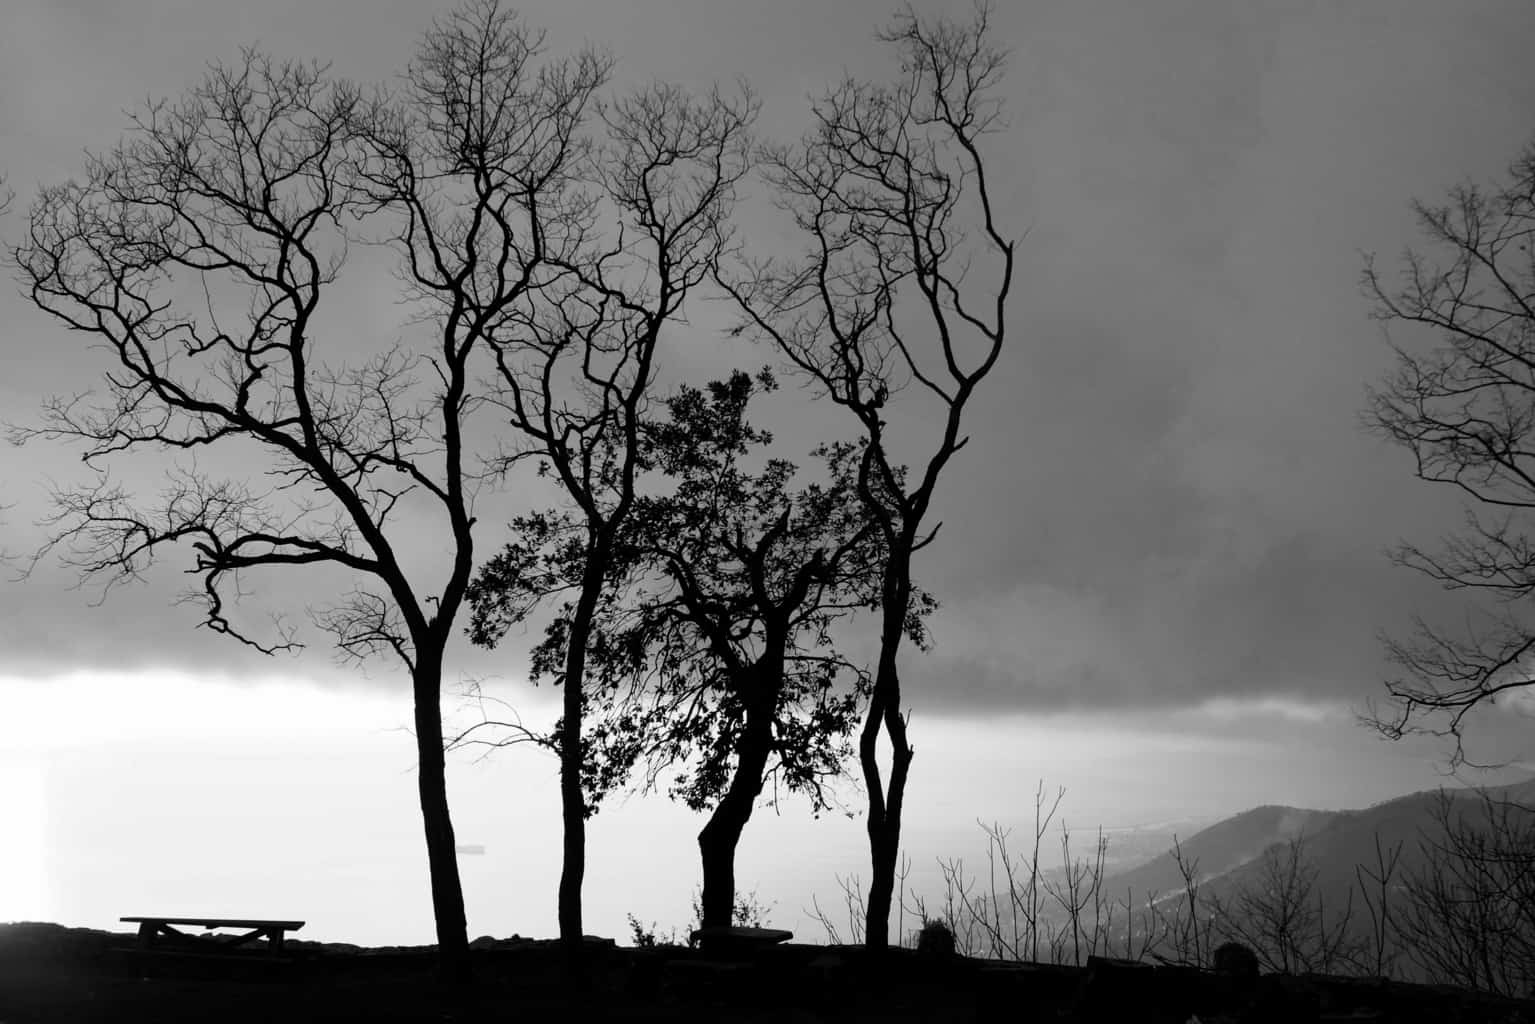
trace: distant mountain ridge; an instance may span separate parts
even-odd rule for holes
[[[1342,812],[1322,811],[1265,804],[1217,822],[1179,841],[1185,863],[1195,864],[1200,879],[1218,876],[1260,857],[1264,850],[1275,843],[1287,841],[1297,835],[1313,835]],[[1184,882],[1173,852],[1169,849],[1143,864],[1128,871],[1110,876],[1104,883],[1106,892],[1116,899],[1129,890],[1134,906],[1143,906],[1147,892],[1163,894],[1182,889]]]
[[[1435,813],[1441,789],[1406,794],[1359,810],[1326,811],[1270,805],[1257,807],[1222,820],[1178,842],[1185,862],[1193,866],[1202,892],[1225,897],[1262,879],[1264,851],[1300,836],[1305,861],[1317,870],[1316,887],[1330,905],[1343,906],[1356,882],[1356,865],[1375,865],[1377,836],[1384,852],[1402,844],[1396,879],[1422,865],[1421,841],[1440,832]],[[1110,898],[1120,900],[1129,891],[1134,907],[1143,907],[1150,893],[1163,897],[1182,890],[1185,883],[1171,849],[1133,869],[1108,876],[1103,885]],[[1457,812],[1473,819],[1485,814],[1478,798],[1482,792],[1535,808],[1535,777],[1519,783],[1477,788],[1445,788],[1457,802]]]

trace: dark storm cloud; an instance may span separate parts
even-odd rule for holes
[[[1296,3],[1239,17],[1207,5],[1115,7],[1114,28],[1086,16],[1052,41],[1082,61],[1057,70],[1028,137],[1030,184],[1032,227],[1012,347],[941,513],[949,525],[922,573],[947,602],[934,623],[939,645],[931,659],[911,658],[908,675],[916,706],[960,715],[979,708],[1140,706],[1271,695],[1352,702],[1378,691],[1384,667],[1377,631],[1406,632],[1412,611],[1454,622],[1461,603],[1385,562],[1381,550],[1403,535],[1428,541],[1457,522],[1454,496],[1411,481],[1411,458],[1362,433],[1357,420],[1364,385],[1383,371],[1387,354],[1356,286],[1363,248],[1391,253],[1412,239],[1408,197],[1433,195],[1464,175],[1496,175],[1529,131],[1520,113],[1535,92],[1517,73],[1506,33],[1535,40],[1535,15],[1523,10],[1498,27],[1488,4],[1459,17],[1425,7],[1398,22],[1377,5],[1331,10]],[[1112,49],[1111,39],[1134,36],[1138,45]]]
[[[219,666],[234,672],[267,673],[281,666],[285,659],[269,659],[253,651],[241,652],[228,640],[194,627],[200,618],[194,607],[175,607],[173,586],[131,586],[119,589],[104,602],[98,603],[99,589],[81,590],[60,573],[46,572],[24,583],[7,583],[0,591],[0,645],[5,651],[4,673],[10,675],[48,675],[90,669],[131,671],[159,667]]]
[[[1451,497],[1411,481],[1408,459],[1361,433],[1356,420],[1364,385],[1384,370],[1386,354],[1356,287],[1362,248],[1390,254],[1412,239],[1408,198],[1433,197],[1461,176],[1494,176],[1524,141],[1535,90],[1524,63],[1535,48],[1535,12],[1520,0],[1463,4],[1159,3],[1061,1],[999,6],[996,28],[1015,51],[1008,80],[1009,130],[990,139],[1005,224],[1023,233],[1008,352],[983,390],[936,511],[946,526],[919,571],[942,600],[934,655],[909,660],[908,693],[928,712],[1199,703],[1211,697],[1277,695],[1351,700],[1373,691],[1382,670],[1376,630],[1405,628],[1409,613],[1454,614],[1443,596],[1389,566],[1379,552],[1401,535],[1427,539],[1455,522]],[[410,4],[180,5],[164,0],[117,4],[110,20],[37,0],[23,5],[4,46],[0,111],[6,168],[21,189],[75,171],[80,149],[114,140],[131,97],[180,88],[202,63],[254,38],[276,51],[336,57],[338,73],[365,79],[391,76],[431,12]],[[882,66],[869,34],[891,11],[887,3],[759,5],[678,0],[612,5],[524,4],[529,21],[549,27],[555,51],[587,39],[614,46],[624,74],[701,81],[743,72],[766,97],[766,128],[784,134],[803,129],[801,98],[844,68],[875,75]],[[172,571],[93,610],[56,569],[35,584],[0,587],[6,672],[82,665],[177,663],[270,673],[273,664],[193,627],[197,611],[168,605],[187,580]],[[42,394],[80,389],[81,348],[8,290],[0,292],[9,372],[0,384],[8,418],[26,418]],[[68,475],[69,451],[39,445],[4,454],[7,550],[29,549],[41,474]],[[252,614],[285,603],[277,590],[256,594]],[[495,672],[505,661],[467,653],[463,665]],[[371,329],[387,331],[388,305],[373,304]],[[319,652],[299,664],[321,674],[331,663]],[[488,551],[503,538],[493,527],[480,543]]]
[[[1354,702],[1377,691],[1383,669],[1377,632],[1406,630],[1412,611],[1453,617],[1457,607],[1427,586],[1392,569],[1375,550],[1346,551],[1334,538],[1296,535],[1248,556],[1212,550],[1202,560],[1132,560],[1120,565],[1109,582],[1070,581],[1063,571],[1058,583],[1027,585],[949,603],[935,618],[936,648],[932,655],[908,661],[909,684],[917,693],[930,689],[936,699],[925,709],[950,714],[1028,706],[1053,709],[1194,704],[1213,698],[1289,697],[1294,699]]]

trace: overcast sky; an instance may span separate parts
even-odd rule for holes
[[[1013,51],[1004,89],[1009,128],[987,141],[1003,227],[1022,240],[1007,348],[966,426],[974,437],[946,479],[936,515],[946,524],[918,571],[941,601],[933,655],[911,661],[905,678],[919,756],[913,782],[940,792],[983,755],[1015,782],[939,811],[912,800],[914,828],[1013,814],[1016,795],[1070,761],[1091,813],[1130,817],[1150,806],[1105,794],[1146,785],[1124,774],[1150,762],[1188,814],[1223,813],[1256,803],[1373,800],[1431,782],[1430,746],[1390,749],[1351,723],[1351,709],[1381,690],[1380,629],[1405,630],[1412,612],[1443,620],[1460,606],[1381,555],[1399,537],[1428,540],[1457,522],[1456,498],[1412,479],[1410,458],[1359,428],[1363,389],[1386,369],[1388,350],[1357,283],[1366,250],[1389,260],[1414,238],[1409,199],[1435,199],[1460,179],[1496,177],[1535,131],[1535,9],[1525,0],[1226,3],[1222,0],[1013,0],[996,11],[996,40]],[[336,74],[371,83],[398,73],[439,4],[398,0],[10,0],[0,50],[0,166],[19,198],[0,229],[12,241],[36,188],[79,172],[83,151],[115,142],[135,101],[177,94],[249,42],[278,55],[331,60]],[[762,131],[788,138],[806,127],[804,98],[844,72],[880,76],[890,68],[872,33],[893,11],[883,0],[536,0],[520,8],[559,53],[589,41],[614,49],[621,83],[660,77],[696,87],[742,74],[764,98]],[[64,571],[45,564],[29,583],[0,585],[0,698],[59,724],[64,679],[88,688],[116,670],[168,703],[172,676],[214,674],[231,693],[273,678],[366,700],[404,693],[386,665],[364,680],[331,664],[322,645],[298,659],[269,660],[194,628],[196,611],[172,605],[180,566],[95,608]],[[0,290],[0,411],[13,422],[34,419],[41,396],[90,388],[104,364],[9,288]],[[47,479],[70,480],[76,452],[45,442],[0,451],[5,550],[33,549]],[[696,330],[668,350],[694,373],[769,361],[772,353],[725,347]],[[400,330],[387,303],[363,302],[349,322],[360,350]],[[459,671],[499,672],[526,706],[515,659],[464,653]],[[1529,758],[1527,719],[1491,722],[1501,755]],[[1045,722],[1068,723],[1079,757],[1041,753]],[[256,603],[301,610],[305,596],[267,575]],[[1284,755],[1305,749],[1309,771],[1283,775]],[[1167,737],[1183,737],[1192,761],[1168,755]],[[175,751],[165,737],[135,748]],[[1236,780],[1212,794],[1210,775]]]

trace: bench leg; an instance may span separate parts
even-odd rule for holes
[[[153,923],[147,922],[142,922],[139,927],[138,936],[138,942],[140,950],[147,950],[152,947],[157,928]]]

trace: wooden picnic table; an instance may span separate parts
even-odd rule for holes
[[[213,940],[220,949],[234,949],[258,939],[266,939],[269,953],[277,957],[283,953],[285,933],[303,927],[304,921],[263,920],[259,919],[169,917],[159,916],[124,916],[120,921],[139,924],[138,935],[140,949],[147,951],[155,948],[156,941],[163,937],[180,937],[202,941]],[[179,930],[176,926],[201,927],[207,930],[222,928],[244,929],[244,934],[207,936],[198,937]]]

